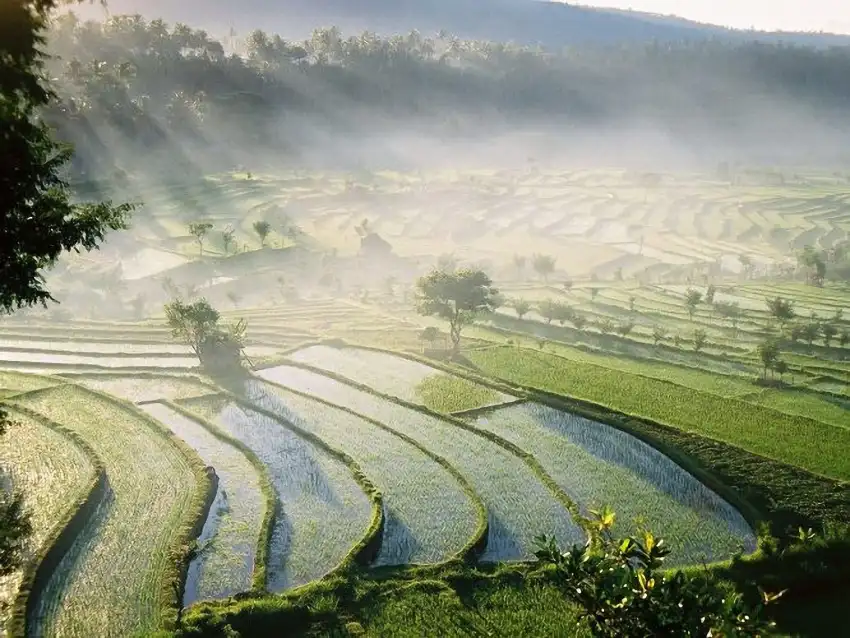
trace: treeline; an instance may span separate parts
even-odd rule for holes
[[[336,28],[317,29],[308,41],[292,42],[261,31],[252,32],[238,54],[206,33],[181,24],[170,26],[159,20],[147,22],[139,16],[115,16],[104,23],[80,22],[72,15],[57,18],[50,39],[50,75],[56,79],[61,103],[51,115],[64,136],[81,146],[89,157],[109,143],[111,134],[152,148],[175,134],[198,141],[221,137],[271,145],[288,143],[287,119],[309,116],[341,131],[377,125],[389,118],[413,118],[438,124],[447,132],[464,131],[483,121],[538,121],[578,125],[650,120],[663,123],[674,132],[711,126],[733,137],[762,125],[777,133],[776,113],[788,108],[840,121],[850,109],[850,47],[821,50],[758,43],[736,44],[719,41],[573,48],[555,51],[490,42],[462,41],[444,33],[427,38],[418,33],[384,38],[368,33],[345,38]]]

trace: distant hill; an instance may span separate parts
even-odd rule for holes
[[[689,21],[681,18],[637,12],[592,8],[538,0],[242,0],[238,3],[224,0],[109,0],[109,9],[113,14],[138,13],[150,19],[159,17],[169,22],[183,22],[218,35],[226,33],[232,28],[241,34],[257,28],[289,38],[304,38],[317,26],[338,26],[346,33],[370,30],[383,34],[405,32],[415,29],[428,33],[444,30],[463,38],[508,41],[557,47],[573,44],[648,41],[691,41],[712,38],[740,40],[782,41],[795,44],[819,47],[850,45],[850,35],[802,33],[773,33],[735,30]],[[103,16],[102,9],[85,6],[74,10],[85,17]]]

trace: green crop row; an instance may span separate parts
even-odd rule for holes
[[[469,353],[469,358],[483,373],[510,382],[588,401],[631,415],[645,418],[727,442],[758,454],[799,466],[815,473],[844,480],[850,480],[850,459],[845,452],[850,446],[850,431],[838,428],[809,419],[675,385],[671,383],[634,375],[531,350],[504,347]]]

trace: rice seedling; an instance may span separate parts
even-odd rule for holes
[[[278,592],[319,579],[339,565],[348,552],[363,536],[370,523],[371,503],[345,465],[287,429],[279,422],[226,400],[202,398],[179,402],[186,408],[213,422],[227,434],[240,441],[253,451],[266,467],[279,499],[280,508],[275,520],[267,566],[267,588],[273,592]]]
[[[477,425],[507,439],[533,454],[550,474],[584,511],[609,505],[618,513],[618,533],[625,535],[634,533],[642,526],[663,535],[674,549],[675,560],[682,563],[727,559],[742,547],[749,551],[755,550],[755,536],[746,521],[737,510],[666,456],[633,436],[609,426],[536,403],[527,403],[497,409],[476,419]]]
[[[456,479],[444,468],[412,444],[368,421],[310,398],[278,389],[272,392],[262,383],[248,382],[246,391],[251,400],[261,407],[278,414],[285,420],[343,448],[375,483],[384,496],[385,525],[381,549],[375,561],[375,565],[388,565],[440,562],[461,551],[470,540],[477,528],[477,513],[473,503]]]
[[[106,496],[89,524],[55,571],[38,603],[33,619],[35,635],[80,637],[101,636],[125,636],[158,628],[167,611],[167,600],[161,594],[167,574],[172,573],[174,557],[171,553],[191,512],[196,492],[196,476],[188,459],[156,426],[131,411],[100,396],[77,387],[62,386],[22,398],[20,404],[76,433],[93,449],[105,466],[109,481]]]
[[[19,490],[24,494],[26,506],[31,518],[32,533],[28,539],[27,560],[31,559],[45,541],[64,511],[83,496],[94,477],[95,467],[86,453],[65,434],[21,413],[11,410],[9,416],[16,422],[13,430],[6,436],[0,438],[0,456],[2,463],[0,478],[4,488]],[[22,573],[18,571],[6,577],[0,577],[0,627],[7,620],[5,615],[19,587]]]
[[[262,493],[261,479],[256,469],[242,452],[218,438],[201,425],[163,404],[147,404],[142,409],[170,429],[197,452],[205,464],[214,468],[219,480],[217,493],[200,538],[198,551],[189,566],[183,600],[185,607],[197,601],[228,597],[251,589],[257,548],[265,512],[265,501]]]
[[[544,485],[525,462],[493,441],[445,421],[389,401],[310,371],[290,366],[282,366],[257,373],[261,378],[347,407],[355,412],[376,420],[413,439],[426,448],[446,459],[466,477],[487,506],[489,522],[488,545],[482,560],[489,561],[529,559],[533,554],[535,537],[541,533],[554,534],[565,544],[580,542],[583,536],[566,509]],[[269,385],[269,390],[274,393],[274,386]]]
[[[447,412],[466,410],[510,401],[514,398],[446,373],[422,363],[388,353],[359,348],[336,348],[318,345],[301,349],[290,355],[289,359],[357,381],[378,391],[404,400]]]

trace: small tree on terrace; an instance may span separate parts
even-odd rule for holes
[[[571,320],[574,311],[569,305],[561,303],[555,303],[554,308],[554,319],[559,322],[561,326],[564,326],[566,322]]]
[[[222,233],[222,243],[225,255],[229,255],[230,247],[235,243],[235,232],[232,226],[227,226]]]
[[[691,321],[692,321],[697,308],[702,300],[702,293],[694,289],[690,288],[686,291],[685,298],[685,305]]]
[[[514,299],[511,304],[519,319],[523,319],[523,318],[531,309],[531,304],[527,300],[523,299]]]
[[[778,343],[774,339],[769,339],[760,344],[757,349],[758,356],[762,363],[763,367],[763,378],[766,378],[768,369],[773,369],[778,359],[780,352]]]
[[[774,364],[774,369],[780,376],[780,380],[784,380],[784,375],[789,371],[789,367],[786,361],[781,360],[777,360]],[[792,382],[793,384],[793,377]]]
[[[420,333],[419,338],[423,343],[427,343],[432,349],[434,347],[434,343],[440,338],[440,332],[436,327],[430,326],[427,327]]]
[[[665,339],[667,335],[667,330],[661,326],[655,326],[653,330],[653,337],[654,345],[658,347],[659,343]]]
[[[206,299],[200,299],[190,303],[177,299],[165,306],[166,319],[174,337],[181,340],[191,348],[203,366],[220,369],[231,369],[240,367],[243,356],[243,341],[246,325],[243,320],[232,326],[220,325],[220,313],[212,307]]]
[[[826,323],[821,326],[821,333],[824,344],[825,347],[829,348],[832,340],[838,333],[838,329],[832,324]]]
[[[615,329],[615,325],[612,319],[606,317],[602,319],[597,322],[597,328],[603,335],[607,335],[612,333]]]
[[[782,330],[784,326],[796,316],[792,300],[786,299],[778,296],[772,299],[768,298],[764,301],[770,313],[779,323]]]
[[[271,231],[271,225],[268,221],[261,220],[254,222],[253,227],[254,231],[258,236],[260,240],[261,244],[261,248],[264,248],[266,239]]]
[[[463,269],[452,273],[439,270],[419,279],[417,283],[418,298],[417,309],[420,314],[439,317],[449,322],[451,339],[453,346],[453,355],[459,353],[461,334],[464,327],[473,323],[476,317],[494,311],[499,295],[491,280],[487,274],[479,270]]]
[[[715,285],[711,284],[707,287],[704,297],[705,302],[710,305],[714,304],[715,297],[717,290]]]
[[[707,334],[705,330],[701,329],[697,329],[694,333],[694,341],[693,346],[695,351],[699,352],[703,349],[706,344],[707,340]]]
[[[616,327],[616,331],[622,338],[627,338],[635,326],[635,322],[626,322],[624,323],[620,324]]]
[[[820,334],[821,330],[821,325],[818,321],[814,321],[802,327],[802,336],[807,342],[811,347]]]
[[[548,282],[549,276],[555,271],[556,259],[550,255],[538,254],[534,254],[532,258],[532,266],[535,272],[543,278],[544,282]]]
[[[539,314],[546,320],[547,324],[551,324],[554,319],[556,319],[558,312],[558,303],[550,299],[546,299],[539,303],[538,310]]]
[[[212,223],[206,222],[194,222],[189,224],[189,231],[191,235],[195,237],[195,239],[199,246],[199,254],[203,255],[203,243],[206,236],[213,227]]]
[[[587,325],[588,321],[586,317],[577,313],[573,313],[573,315],[570,320],[570,321],[577,330],[581,331]]]

